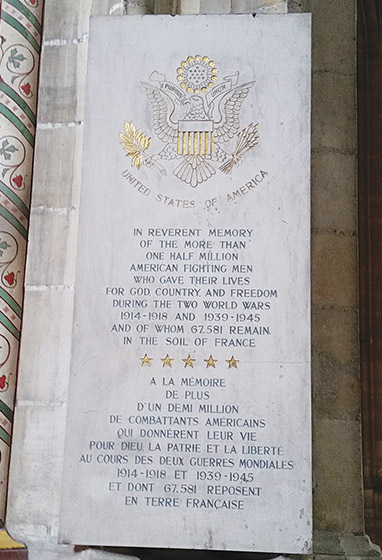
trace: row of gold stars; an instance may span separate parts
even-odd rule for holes
[[[187,358],[183,359],[184,367],[189,367],[193,368],[196,361],[196,359],[191,358],[190,353]],[[172,363],[174,360],[174,358],[170,358],[168,353],[165,358],[161,358],[162,363],[163,361],[162,367],[172,367]],[[149,357],[146,352],[143,358],[139,358],[141,361],[141,366],[151,366],[151,361],[154,359]],[[203,361],[206,362],[206,368],[212,367],[215,368],[215,365],[218,360],[214,359],[212,355]],[[225,360],[228,364],[228,369],[233,368],[237,368],[237,364],[239,363],[239,360],[236,360],[233,355],[230,360]]]

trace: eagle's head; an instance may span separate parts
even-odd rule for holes
[[[207,117],[204,105],[204,101],[199,95],[193,95],[188,98],[183,100],[182,103],[189,105],[186,115],[186,119],[204,119]]]

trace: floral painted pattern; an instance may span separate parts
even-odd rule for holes
[[[23,292],[31,190],[32,165],[36,122],[36,96],[41,43],[43,0],[0,0],[1,33],[0,38],[0,489],[0,525],[4,525],[9,456],[13,417],[23,301]]]

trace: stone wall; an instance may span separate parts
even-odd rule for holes
[[[13,534],[28,543],[31,560],[55,560],[74,557],[72,547],[57,546],[58,518],[69,361],[80,178],[88,23],[89,14],[154,13],[219,13],[286,12],[287,1],[235,0],[141,0],[122,2],[103,0],[60,1],[46,0],[46,5],[31,221],[20,371],[11,470],[10,496],[7,523]],[[289,0],[289,11],[313,13],[312,195],[313,443],[315,551],[321,554],[359,556],[378,554],[363,536],[363,523],[357,292],[356,149],[355,75],[355,0]],[[78,558],[109,557],[93,551],[77,553]]]
[[[315,528],[320,530],[361,533],[363,529],[361,447],[360,430],[360,398],[357,291],[357,202],[356,179],[356,53],[355,2],[351,0],[337,0],[333,2],[313,0],[292,3],[292,9],[312,12],[313,34],[312,65],[313,69],[312,92],[312,319],[313,375],[313,426],[314,502]]]

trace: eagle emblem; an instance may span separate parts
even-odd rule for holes
[[[239,71],[232,76],[227,76],[219,83],[218,70],[213,60],[206,56],[197,55],[188,57],[181,62],[177,70],[177,83],[167,81],[165,76],[156,71],[151,74],[149,82],[141,82],[152,110],[152,125],[154,133],[164,145],[160,152],[150,156],[146,151],[151,147],[151,139],[135,127],[132,122],[125,122],[125,130],[120,136],[124,150],[132,159],[132,166],[139,168],[143,165],[158,169],[161,174],[168,175],[162,162],[176,160],[172,172],[181,181],[193,187],[209,180],[216,172],[217,167],[223,173],[230,174],[236,165],[240,164],[246,152],[254,148],[258,142],[258,124],[252,123],[240,131],[240,110],[255,81],[248,82],[238,85]],[[236,144],[233,151],[229,144],[236,137]]]

